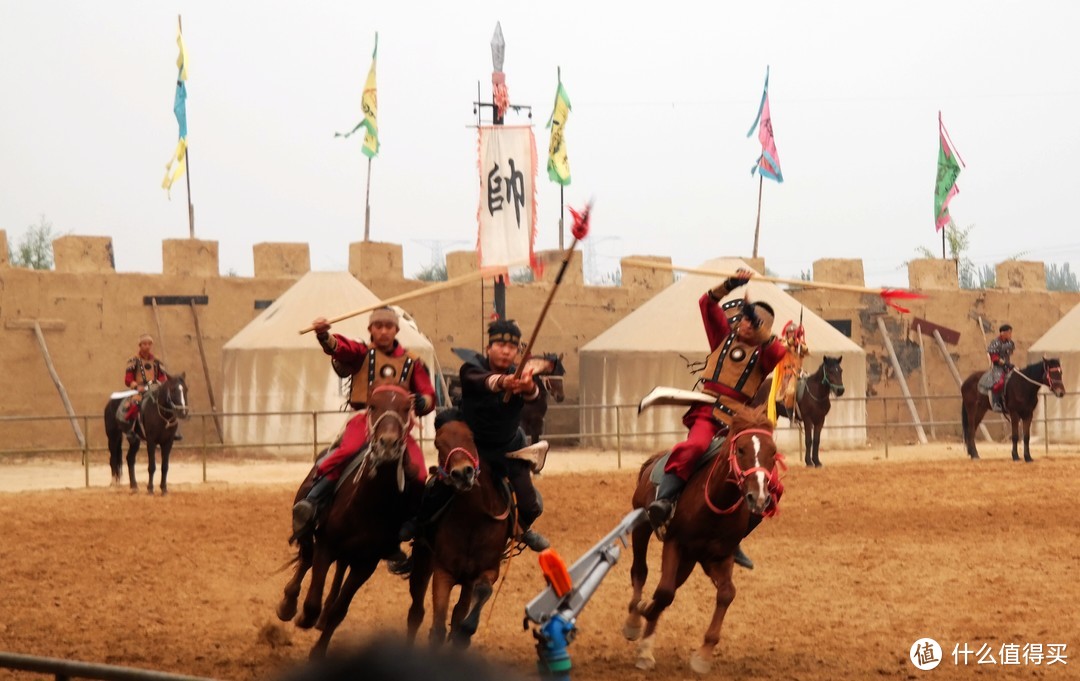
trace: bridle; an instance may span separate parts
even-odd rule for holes
[[[481,470],[479,458],[466,448],[458,446],[451,449],[447,454],[445,458],[445,465],[449,464],[454,455],[459,453],[464,455],[473,466],[476,476],[479,476]],[[437,469],[437,474],[440,480],[445,480],[449,477],[449,473],[441,464]]]
[[[823,363],[820,369],[822,373],[821,383],[826,387],[826,393],[824,396],[820,397],[815,396],[812,391],[807,390],[807,394],[816,401],[821,401],[828,397],[830,392],[835,393],[838,387],[842,389],[843,385],[837,386],[831,383],[828,376],[828,372],[825,367],[827,366]]]
[[[170,379],[158,385],[161,387],[153,391],[147,391],[150,399],[153,403],[159,415],[164,422],[167,429],[176,426],[179,418],[176,412],[181,409],[186,409],[186,405],[177,405],[173,400],[172,395],[172,391],[168,389],[169,383],[175,379]],[[184,383],[177,379],[174,385],[182,391],[186,387]],[[158,396],[163,393],[163,397]]]
[[[1010,372],[1010,376],[1014,375],[1018,375],[1026,381],[1036,386],[1040,387],[1045,386],[1053,390],[1056,375],[1056,383],[1064,388],[1061,377],[1062,373],[1061,365],[1053,366],[1043,359],[1044,371],[1042,383],[1027,376],[1022,369],[1016,369]]]
[[[778,450],[774,456],[774,465],[771,470],[759,465],[744,470],[739,466],[737,458],[738,451],[737,440],[744,435],[763,435],[775,443],[772,432],[764,429],[751,428],[740,431],[729,438],[729,473],[725,482],[730,482],[740,489],[747,478],[757,472],[763,472],[767,477],[767,487],[771,500],[764,514],[766,517],[774,515],[777,511],[779,498],[783,491],[783,485],[779,474],[787,469],[783,455]],[[741,493],[737,500],[729,507],[722,509],[713,504],[708,492],[713,474],[723,457],[718,455],[710,468],[705,485],[705,500],[708,507],[713,513],[720,515],[732,514],[745,500]]]
[[[390,418],[398,422],[401,430],[401,437],[399,442],[391,452],[397,458],[403,455],[406,447],[406,435],[412,428],[415,421],[411,408],[406,419],[399,415],[396,410],[386,409],[376,418],[372,418],[372,410],[368,409],[366,414],[369,442],[373,440],[378,428],[384,419]],[[392,392],[407,399],[410,397],[409,392],[397,385],[388,384],[376,387],[372,392],[373,396],[381,392]]]

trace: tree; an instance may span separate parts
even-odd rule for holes
[[[1065,263],[1059,267],[1056,263],[1052,263],[1047,267],[1046,274],[1046,287],[1050,291],[1080,292],[1080,283],[1077,278],[1076,274],[1071,271],[1069,263]]]
[[[42,213],[37,224],[28,226],[22,237],[14,248],[8,243],[10,263],[14,266],[40,270],[52,269],[54,263],[52,242],[58,235],[53,232],[53,226]]]
[[[444,261],[441,263],[434,263],[424,266],[415,276],[417,280],[430,282],[445,281],[448,279],[447,267]]]

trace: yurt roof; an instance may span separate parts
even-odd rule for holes
[[[1029,348],[1028,353],[1042,353],[1046,354],[1068,352],[1074,352],[1080,350],[1080,303],[1074,307],[1035,342]]]
[[[709,347],[698,306],[698,298],[721,281],[719,277],[693,274],[685,276],[666,288],[644,304],[582,347],[582,352],[679,352],[696,356]],[[748,295],[751,300],[768,302],[776,312],[773,332],[780,334],[788,320],[798,321],[801,313],[809,346],[813,352],[830,354],[851,353],[865,354],[861,347],[775,284],[753,280],[729,295],[723,302]],[[699,268],[732,273],[739,268],[753,269],[739,258],[717,258],[704,262]]]
[[[316,316],[332,317],[356,309],[379,303],[381,299],[348,272],[308,272],[223,346],[225,350],[254,349],[319,349],[312,333],[300,335],[297,331],[310,325]],[[402,345],[412,350],[433,349],[431,342],[422,334],[411,318],[395,307],[401,317],[400,329],[397,338]],[[370,312],[333,324],[331,331],[352,338],[367,339]]]

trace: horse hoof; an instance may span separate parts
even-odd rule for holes
[[[635,663],[635,668],[645,671],[649,671],[655,668],[656,664],[655,658],[651,654],[647,656],[639,655]]]
[[[823,466],[823,464],[819,462],[815,462],[814,465],[815,468],[822,468]]]
[[[291,621],[296,614],[297,610],[297,603],[294,601],[290,602],[284,601],[279,604],[276,610],[276,614],[280,621],[285,622]]]
[[[147,488],[147,491],[148,495],[153,496],[154,494],[154,490],[152,486],[151,486]]]
[[[1034,461],[1032,457],[1025,457],[1024,461],[1026,462],[1024,463],[1031,463]]]
[[[699,675],[704,675],[709,673],[712,667],[712,663],[710,659],[705,659],[696,651],[690,656],[690,667],[693,672]]]
[[[166,486],[162,485],[160,488],[160,492],[162,496],[164,496],[168,494],[168,490]]]
[[[311,629],[317,622],[318,616],[310,616],[305,613],[296,620],[296,626],[301,629]]]
[[[639,624],[634,624],[626,623],[622,630],[623,636],[629,641],[636,641],[640,638],[642,631],[642,626]]]

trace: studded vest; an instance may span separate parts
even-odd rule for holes
[[[407,350],[402,356],[393,357],[379,351],[372,345],[365,357],[358,372],[353,376],[349,400],[351,405],[357,409],[365,408],[371,390],[381,385],[396,384],[409,389],[413,369],[418,357]]]
[[[736,330],[742,314],[737,314],[729,319],[732,330],[721,344],[708,356],[702,378],[704,392],[717,398],[714,414],[715,418],[730,426],[734,414],[733,409],[737,405],[748,404],[768,375],[761,364],[762,346],[749,345],[739,340]],[[738,300],[724,305],[725,312],[738,305]]]

